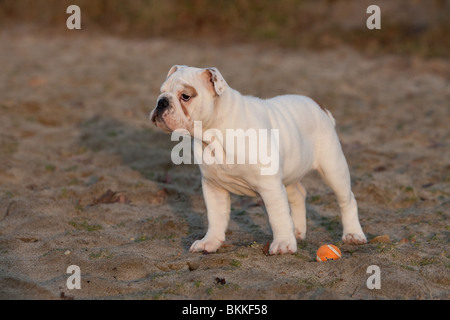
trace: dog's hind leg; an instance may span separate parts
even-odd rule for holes
[[[359,221],[357,203],[351,188],[351,184],[350,175],[347,162],[336,134],[330,141],[328,145],[323,146],[323,152],[320,157],[318,171],[321,175],[323,179],[334,192],[337,198],[341,213],[343,228],[343,234],[342,239],[345,244],[363,244],[367,242]]]
[[[297,239],[305,239],[306,231],[306,207],[305,203],[306,195],[306,191],[300,182],[297,182],[286,187],[286,190],[291,211],[291,215],[293,220],[294,225],[295,235]]]

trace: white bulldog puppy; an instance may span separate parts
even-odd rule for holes
[[[192,244],[190,252],[214,252],[225,242],[225,234],[230,216],[230,192],[240,195],[253,196],[260,195],[265,205],[274,239],[269,248],[269,254],[292,253],[297,251],[297,239],[304,239],[306,232],[306,211],[305,204],[306,192],[300,181],[311,170],[317,170],[323,179],[336,195],[342,216],[343,232],[342,241],[347,244],[363,244],[367,241],[359,222],[357,204],[351,189],[349,169],[335,129],[335,121],[330,112],[308,97],[297,95],[284,95],[265,100],[249,96],[244,96],[230,87],[216,68],[202,69],[176,65],[171,68],[163,85],[155,108],[150,115],[151,121],[159,128],[166,132],[172,132],[180,129],[194,137],[194,125],[200,121],[203,130],[213,129],[218,135],[214,138],[195,137],[202,140],[203,149],[208,147],[214,139],[214,153],[222,159],[228,159],[226,163],[199,163],[202,176],[202,189],[207,209],[208,227],[206,235]],[[268,136],[258,137],[259,141],[268,141],[267,150],[277,151],[277,170],[271,170],[269,174],[262,174],[262,169],[267,168],[271,165],[262,159],[261,152],[256,155],[246,154],[244,163],[238,161],[228,162],[229,157],[236,159],[239,156],[235,150],[231,150],[225,140],[229,129],[255,130]],[[247,153],[256,150],[248,143],[244,148]],[[276,139],[268,135],[272,132],[276,132]]]

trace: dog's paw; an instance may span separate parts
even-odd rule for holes
[[[216,252],[219,247],[223,244],[223,241],[221,241],[215,238],[205,238],[195,241],[191,246],[189,252],[203,252],[205,251],[209,253]]]
[[[297,240],[304,240],[305,238],[305,232],[303,231],[298,230],[300,229],[295,228],[295,236]]]
[[[269,254],[271,255],[280,254],[290,253],[291,254],[296,252],[297,250],[297,243],[295,238],[292,239],[294,240],[274,240],[270,246],[269,250]]]
[[[363,234],[365,233],[347,233],[343,235],[342,240],[344,244],[361,245],[367,243],[367,240],[365,235]]]

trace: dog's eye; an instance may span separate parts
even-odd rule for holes
[[[186,102],[188,102],[191,98],[192,97],[186,94],[181,94],[181,99]]]

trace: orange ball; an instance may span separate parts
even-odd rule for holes
[[[327,244],[320,247],[317,252],[316,256],[316,260],[319,262],[334,260],[340,259],[342,255],[341,252],[338,247],[335,246],[331,244]]]

